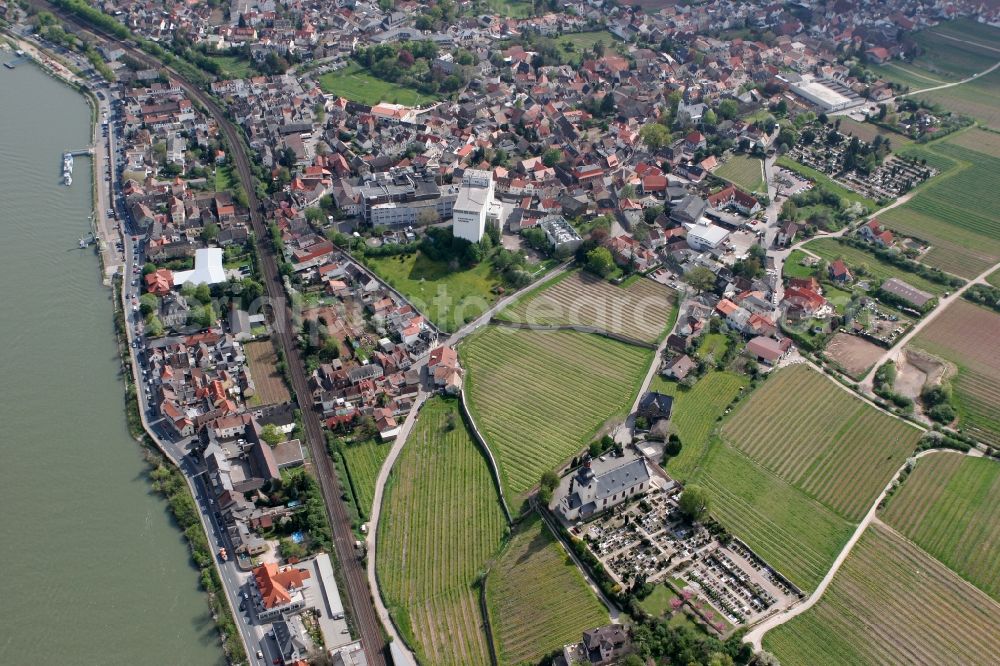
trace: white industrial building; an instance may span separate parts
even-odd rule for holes
[[[195,255],[195,266],[193,270],[174,272],[173,277],[173,286],[181,286],[185,284],[197,285],[206,284],[210,285],[225,282],[226,278],[223,262],[223,249],[214,247],[197,249]]]
[[[698,251],[713,250],[719,250],[729,237],[729,231],[717,225],[705,223],[684,225],[687,229],[687,242],[690,247]]]
[[[478,242],[483,238],[485,231],[485,226],[493,201],[495,185],[490,171],[469,169],[464,172],[461,185],[452,212],[454,224],[453,231],[455,236],[472,242]]]
[[[856,96],[847,96],[833,87],[842,87],[834,82],[824,82],[804,75],[801,81],[791,83],[790,87],[794,93],[819,107],[826,112],[839,111],[862,104],[863,100]]]

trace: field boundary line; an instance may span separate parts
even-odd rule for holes
[[[496,319],[489,323],[495,326],[523,330],[546,331],[573,331],[586,334],[592,334],[608,338],[615,341],[651,350],[657,350],[658,344],[644,341],[598,327],[576,324],[555,324],[545,325]]]
[[[501,507],[504,513],[508,526],[513,525],[512,515],[504,493],[498,464],[485,438],[480,431],[473,417],[467,401],[465,386],[463,381],[459,396],[459,401],[462,415],[478,444],[485,454],[490,468],[490,472],[494,482]]]

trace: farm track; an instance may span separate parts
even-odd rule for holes
[[[81,22],[78,18],[43,0],[30,0],[31,5],[60,17],[63,22],[94,34],[123,50],[129,56],[151,68],[168,71],[191,98],[203,107],[219,126],[237,168],[237,173],[248,198],[251,225],[259,243],[264,287],[271,303],[283,305],[277,313],[279,324],[274,327],[289,367],[289,373],[303,418],[307,442],[330,521],[337,559],[346,584],[348,604],[369,663],[374,666],[386,664],[386,644],[373,605],[364,570],[354,551],[354,538],[351,521],[346,508],[340,498],[343,488],[325,451],[325,441],[318,415],[306,398],[311,395],[299,350],[287,325],[290,315],[284,295],[273,247],[264,240],[268,235],[261,213],[250,160],[240,134],[213,98],[171,68],[113,35]]]

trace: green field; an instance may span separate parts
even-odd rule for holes
[[[882,515],[882,519],[961,576],[994,598],[1000,601],[1000,518],[996,510],[1000,500],[1000,463],[990,459],[969,457],[957,452],[937,452],[919,460],[914,470],[889,502]]]
[[[374,485],[383,462],[387,456],[391,447],[390,443],[381,443],[375,440],[366,441],[343,446],[342,453],[350,475],[351,486],[355,499],[363,518],[367,519],[371,512],[374,495]]]
[[[893,60],[882,65],[870,67],[874,72],[892,81],[908,86],[913,91],[963,79],[988,68],[999,59],[996,53],[989,48],[1000,48],[1000,30],[965,19],[950,22],[945,22],[914,34],[914,38],[921,50],[920,55],[911,62]]]
[[[923,262],[966,278],[974,277],[1000,260],[1000,218],[993,212],[1000,209],[1000,154],[992,152],[998,137],[978,128],[954,134],[939,142],[919,147],[913,146],[914,154],[945,170],[917,190],[915,195],[903,205],[879,215],[879,220],[895,232],[920,238],[933,246],[922,258]],[[972,148],[977,145],[984,146],[978,150]]]
[[[489,262],[484,261],[470,269],[452,271],[446,261],[433,261],[421,252],[417,251],[406,255],[366,258],[365,264],[413,303],[416,308],[444,331],[453,332],[464,323],[477,317],[490,307],[497,297],[492,292],[500,283]]]
[[[360,64],[351,62],[346,68],[324,74],[318,80],[319,87],[326,93],[335,95],[364,104],[372,106],[382,102],[396,103],[408,106],[426,105],[436,101],[436,97],[423,94],[415,90],[395,83],[384,81],[368,73]]]
[[[859,522],[897,470],[914,451],[922,433],[905,422],[875,409],[808,365],[798,364],[777,371],[738,408],[722,429],[722,437],[751,458],[849,521]]]
[[[986,279],[989,284],[995,287],[1000,287],[1000,268],[998,270],[990,274]]]
[[[710,356],[717,360],[724,356],[728,348],[729,342],[728,338],[723,333],[703,333],[697,347],[698,358],[705,359]]]
[[[218,166],[215,171],[215,188],[216,192],[221,192],[232,191],[236,184],[236,180],[229,164]]]
[[[582,51],[591,49],[599,40],[605,47],[605,54],[609,53],[611,48],[620,41],[616,36],[605,30],[568,33],[554,39],[559,50],[564,56],[564,61],[577,67],[582,61]],[[567,44],[572,47],[567,49]]]
[[[579,641],[583,630],[607,624],[609,620],[608,611],[587,586],[580,571],[535,514],[521,524],[487,577],[487,597],[491,623],[501,665],[537,663],[542,656],[572,641]]]
[[[738,451],[716,439],[711,445],[697,472],[690,479],[709,491],[712,513],[729,532],[741,539],[769,564],[803,590],[812,590],[818,585],[853,532],[854,526],[773,473],[756,464]]]
[[[620,287],[583,271],[573,271],[557,277],[531,291],[498,314],[498,319],[540,325],[577,325],[594,327],[650,343],[663,339],[675,321],[677,314],[676,292],[668,287],[651,279],[640,278]]]
[[[683,482],[696,470],[707,450],[711,435],[724,411],[748,381],[745,377],[729,372],[712,371],[704,374],[691,389],[657,375],[649,388],[674,397],[671,426],[682,442],[681,453],[668,461],[667,470],[670,475]]]
[[[379,528],[376,564],[380,587],[396,623],[422,663],[445,664],[488,664],[489,651],[474,582],[489,558],[494,555],[506,527],[486,460],[463,424],[456,401],[434,398],[426,403],[389,479]]]
[[[802,164],[786,156],[779,156],[776,161],[777,165],[786,168],[814,181],[829,191],[838,195],[848,204],[857,202],[866,207],[870,212],[875,210],[879,207],[877,202],[852,191],[834,181],[828,176],[817,170]]]
[[[974,589],[934,559],[887,527],[874,522],[862,536],[818,603],[807,611],[764,635],[763,648],[775,654],[784,666],[834,666],[880,664],[979,664],[996,663],[1000,645],[996,630],[1000,623],[1000,609],[989,597]]]
[[[458,350],[467,372],[465,391],[473,418],[498,460],[505,495],[512,499],[520,496],[537,483],[542,473],[562,465],[586,446],[605,422],[615,417],[623,417],[631,406],[652,360],[652,351],[593,335],[569,331],[531,331],[489,326],[464,341]]]
[[[717,168],[713,174],[734,184],[738,187],[748,192],[761,192],[766,193],[766,184],[763,172],[763,160],[738,154],[733,155]]]
[[[857,267],[864,266],[866,274],[878,284],[891,277],[896,277],[912,286],[938,296],[951,289],[945,285],[928,280],[916,274],[901,269],[887,262],[880,260],[873,254],[847,244],[843,244],[832,238],[820,238],[811,241],[804,245],[805,249],[819,256],[830,263],[839,258],[843,260],[855,274],[855,279],[863,279],[856,271]]]
[[[802,261],[810,257],[807,253],[799,249],[791,251],[783,266],[782,272],[783,278],[807,278],[813,276],[814,267],[802,265]]]
[[[933,74],[911,64],[902,61],[895,60],[879,65],[875,65],[868,67],[878,76],[914,91],[947,83],[953,82],[956,78],[937,73]]]

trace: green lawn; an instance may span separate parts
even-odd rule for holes
[[[939,296],[952,288],[926,279],[916,274],[905,271],[889,263],[878,259],[875,255],[858,248],[843,244],[832,238],[820,238],[809,242],[803,247],[830,263],[840,257],[853,270],[860,266],[864,266],[868,277],[873,278],[876,286],[888,278],[895,277],[914,287]],[[864,279],[856,274],[856,279]]]
[[[932,73],[905,62],[893,60],[882,65],[870,66],[871,70],[879,76],[889,81],[905,86],[910,90],[918,90],[943,84],[956,80],[954,77],[940,73]]]
[[[716,359],[720,358],[726,353],[728,346],[728,340],[727,336],[721,333],[706,333],[701,336],[697,350],[700,357],[704,359],[706,356],[711,355]]]
[[[219,64],[223,71],[220,77],[223,79],[243,79],[252,77],[257,75],[257,71],[248,59],[237,56],[232,56],[214,55],[207,58]]]
[[[738,187],[748,192],[760,192],[767,193],[766,184],[763,173],[763,161],[758,158],[737,154],[730,157],[713,172],[713,174],[734,184]]]
[[[598,41],[602,42],[606,49],[606,53],[610,53],[609,49],[616,43],[620,41],[616,36],[605,30],[573,33],[569,33],[555,39],[559,51],[564,55],[565,63],[577,65],[582,61],[582,50],[591,50]],[[572,49],[567,49],[566,45],[571,45]]]
[[[533,14],[533,3],[528,0],[485,0],[485,4],[494,12],[499,15],[514,18],[530,18]]]
[[[995,287],[1000,287],[1000,268],[998,270],[991,274],[987,276],[986,281],[991,285]]]
[[[778,166],[786,168],[814,181],[818,184],[823,186],[829,191],[837,194],[849,204],[856,202],[860,203],[870,211],[876,210],[879,206],[876,202],[850,190],[836,182],[828,176],[817,170],[797,162],[786,156],[779,156],[776,162]]]
[[[384,81],[370,74],[358,63],[350,63],[346,68],[324,74],[318,80],[319,86],[325,93],[337,95],[353,101],[372,106],[382,102],[396,103],[408,106],[426,105],[438,100],[433,96],[423,94],[415,90],[395,83]]]
[[[230,165],[226,164],[217,167],[215,171],[215,188],[216,192],[221,192],[232,191],[236,187],[236,182]]]
[[[810,256],[801,250],[797,249],[791,252],[788,257],[783,266],[783,277],[788,278],[807,278],[813,276],[814,266],[806,266],[801,263]]]
[[[366,265],[407,297],[417,309],[443,330],[451,333],[464,323],[477,317],[490,307],[497,297],[491,291],[501,283],[495,275],[489,262],[484,261],[470,269],[451,271],[446,261],[434,261],[418,250],[412,254],[369,258],[365,260]]]
[[[647,598],[639,602],[639,606],[653,617],[659,617],[671,610],[670,602],[679,596],[664,584],[658,584]]]
[[[869,143],[873,141],[877,135],[889,140],[892,150],[897,150],[912,143],[912,140],[905,136],[896,132],[891,131],[872,123],[864,122],[859,122],[847,116],[843,116],[836,119],[840,121],[840,131],[846,135],[855,136],[859,139]]]
[[[650,386],[650,390],[657,391],[674,397],[671,425],[683,444],[680,454],[668,461],[667,469],[670,474],[681,481],[687,480],[700,463],[707,450],[711,435],[724,411],[747,384],[747,378],[731,372],[711,371],[699,379],[691,389],[657,375]]]
[[[535,513],[521,524],[490,571],[487,580],[487,600],[491,624],[501,665],[535,664],[545,655],[572,641],[578,641],[583,630],[607,624],[609,619],[607,610],[588,587],[581,573]]]
[[[367,520],[371,512],[374,494],[374,485],[383,462],[388,454],[391,447],[391,443],[381,443],[375,440],[367,440],[363,442],[343,446],[342,451],[350,477],[350,484],[363,519]]]
[[[559,467],[588,445],[596,433],[609,419],[623,417],[634,401],[652,359],[653,351],[617,342],[600,336],[570,331],[537,331],[488,326],[462,342],[459,352],[467,372],[465,390],[473,418],[498,460],[504,491],[510,504],[537,483],[543,472]]]
[[[422,663],[465,665],[489,663],[489,651],[474,583],[479,572],[496,552],[506,526],[486,460],[464,425],[456,400],[429,399],[391,474],[387,487],[379,529],[376,562],[379,583],[393,618]]]
[[[961,576],[994,598],[1000,601],[1000,518],[996,511],[1000,498],[1000,463],[986,458],[972,458],[956,452],[940,452],[923,458],[890,501],[881,516],[885,521]]]

